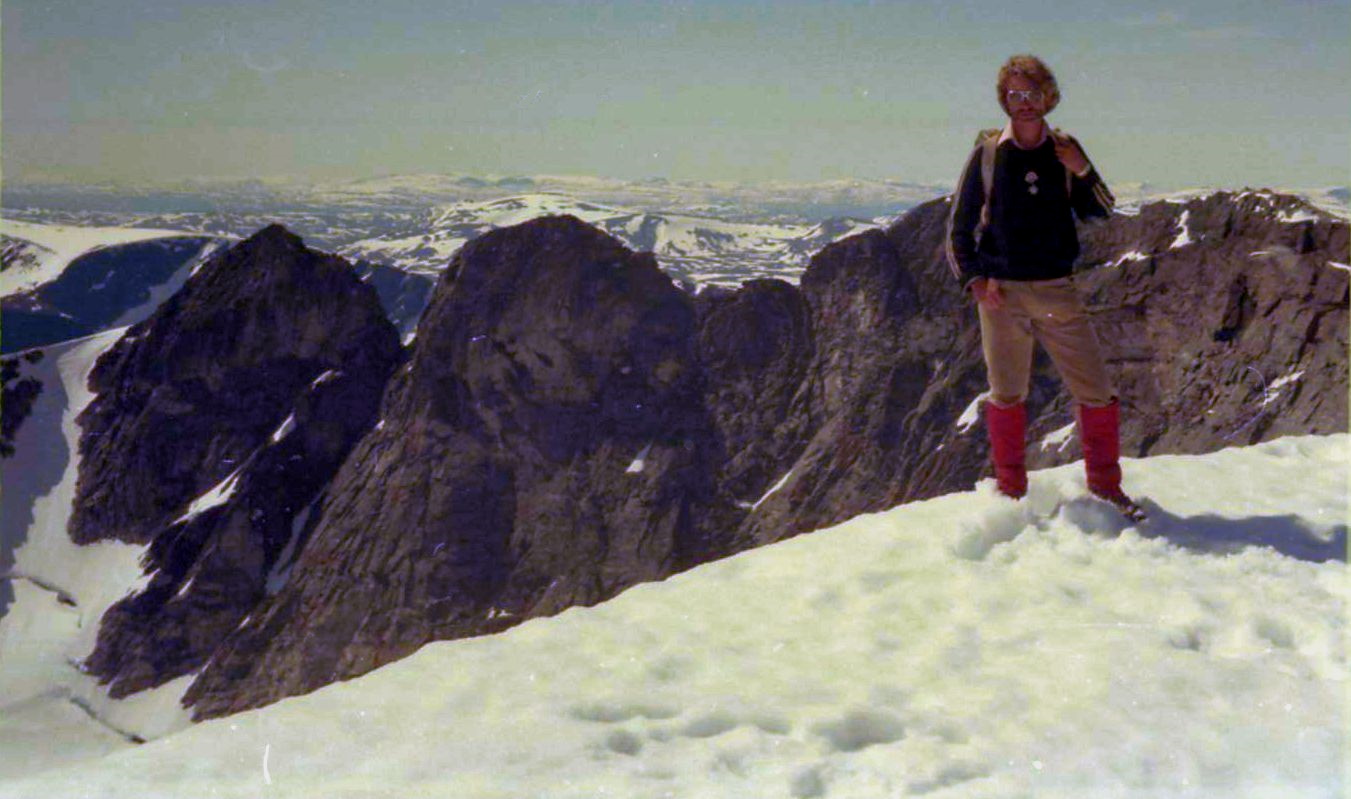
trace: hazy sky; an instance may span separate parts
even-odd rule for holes
[[[1110,182],[1145,181],[1162,186],[1319,186],[1351,183],[1351,1],[1223,0],[1191,3],[952,0],[932,3],[788,2],[446,2],[393,0],[195,3],[184,0],[5,0],[0,8],[3,37],[3,178],[156,181],[196,177],[362,177],[392,173],[589,174],[629,178],[815,180],[857,177],[952,183],[978,129],[1004,123],[992,89],[995,73],[1008,54],[1037,52],[1056,70],[1065,99],[1050,121],[1076,134]]]

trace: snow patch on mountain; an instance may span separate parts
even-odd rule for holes
[[[988,390],[977,395],[968,405],[959,416],[955,424],[956,429],[961,433],[965,433],[973,427],[981,418],[982,404],[991,396]]]
[[[11,240],[31,242],[34,246],[25,251],[31,258],[20,260],[0,273],[0,297],[30,290],[57,278],[72,260],[90,251],[114,245],[183,234],[179,231],[135,228],[105,227],[89,227],[32,223],[8,218],[0,218],[0,235]]]
[[[1072,422],[1046,435],[1041,441],[1039,446],[1043,450],[1054,448],[1058,451],[1064,450],[1073,438],[1076,431],[1076,424]]]
[[[235,492],[239,478],[248,464],[247,460],[244,465],[242,465],[218,484],[191,502],[186,513],[172,523],[175,525],[185,524],[209,510],[227,504]]]
[[[1189,210],[1183,210],[1178,222],[1179,233],[1175,240],[1170,244],[1170,249],[1177,249],[1193,242],[1188,225]]]
[[[1132,250],[1103,265],[1108,268],[1118,267],[1128,262],[1144,260],[1150,257],[1148,254],[1136,250]]]

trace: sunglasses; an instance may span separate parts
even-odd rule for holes
[[[1006,98],[1008,102],[1012,103],[1020,100],[1024,102],[1040,102],[1044,96],[1043,92],[1039,90],[1008,90],[1006,93]]]

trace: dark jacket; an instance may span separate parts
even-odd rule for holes
[[[965,289],[975,278],[984,277],[1018,281],[1046,280],[1069,276],[1080,249],[1073,215],[1082,220],[1110,216],[1115,200],[1091,163],[1084,177],[1072,176],[1067,197],[1066,169],[1056,156],[1053,136],[1048,135],[1039,146],[1025,150],[1016,146],[1007,127],[995,153],[988,226],[980,226],[981,210],[985,200],[981,168],[982,146],[978,144],[970,155],[954,196],[947,233],[947,258],[955,276]]]

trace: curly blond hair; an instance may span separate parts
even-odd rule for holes
[[[1044,94],[1046,105],[1046,113],[1050,113],[1060,102],[1060,93],[1056,79],[1049,67],[1038,57],[1028,54],[1012,55],[999,70],[997,82],[997,97],[1001,107],[1008,113],[1009,111],[1006,101],[1007,84],[1013,76],[1020,75],[1032,81]]]

